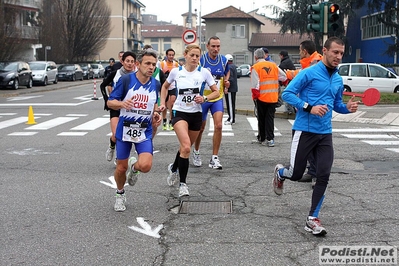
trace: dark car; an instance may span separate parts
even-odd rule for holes
[[[79,64],[83,71],[83,75],[84,79],[93,79],[94,77],[94,72],[92,67],[91,64],[86,63],[82,63],[80,64]]]
[[[72,81],[79,80],[83,80],[83,72],[81,67],[77,64],[63,64],[58,67],[58,80],[68,80]]]
[[[26,86],[27,88],[31,88],[33,84],[32,72],[27,62],[17,61],[19,62],[6,62],[0,63],[0,88],[11,88],[17,90],[21,86]]]
[[[237,71],[237,78],[240,78],[242,75],[242,69],[237,67],[236,69]]]

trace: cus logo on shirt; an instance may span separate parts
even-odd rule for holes
[[[136,94],[132,97],[133,103],[133,107],[137,109],[147,109],[147,104],[149,100],[149,96],[147,95],[140,94]]]

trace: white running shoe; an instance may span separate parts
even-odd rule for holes
[[[179,197],[188,196],[189,196],[189,192],[188,187],[186,183],[180,183],[179,190]]]
[[[168,174],[169,172],[167,179],[167,184],[170,186],[175,186],[173,185],[177,184],[177,181],[179,176],[178,175],[178,170],[174,172],[172,172],[172,169],[173,163],[172,163],[168,165]]]
[[[115,195],[116,201],[114,206],[114,210],[118,212],[122,212],[126,210],[125,201],[126,203],[126,197],[125,193],[121,194],[116,193],[116,197]]]
[[[273,180],[273,188],[274,192],[278,195],[282,195],[283,194],[284,184],[285,179],[281,178],[279,172],[280,168],[281,169],[285,167],[281,164],[277,164],[274,169]]]
[[[137,161],[138,160],[134,157],[130,157],[128,163],[128,168],[126,173],[127,181],[130,186],[134,186],[138,179],[139,173],[141,172],[137,171],[132,171],[133,164],[134,165]]]
[[[202,163],[201,157],[199,152],[197,152],[193,151],[192,155],[193,163],[194,166],[199,167],[203,164]]]
[[[110,162],[110,160],[111,162],[114,156],[115,151],[115,147],[113,148],[109,147],[106,152],[106,160]]]
[[[318,235],[323,236],[328,233],[327,232],[325,228],[321,225],[321,222],[319,218],[314,217],[312,218],[308,217],[306,220],[305,228],[304,228],[307,232],[311,232],[314,235]]]
[[[222,169],[222,165],[221,165],[219,160],[217,156],[216,158],[210,160],[209,167],[213,169],[217,169],[221,170]]]

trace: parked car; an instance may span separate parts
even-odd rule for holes
[[[236,68],[237,72],[237,78],[240,78],[242,76],[242,72],[241,68],[238,67]]]
[[[399,77],[392,72],[386,68],[378,64],[370,63],[343,63],[338,66],[339,70],[339,74],[342,76],[344,85],[346,91],[351,92],[363,92],[369,88],[375,88],[382,92],[388,92],[399,93]]]
[[[83,75],[84,79],[92,79],[94,78],[94,74],[93,69],[91,65],[92,64],[85,63],[81,63],[79,64],[83,71]]]
[[[6,62],[0,63],[0,88],[11,88],[17,90],[21,86],[25,86],[30,89],[33,85],[32,71],[31,70],[28,63],[20,61],[15,62]]]
[[[28,63],[32,71],[33,81],[34,84],[40,84],[45,86],[49,84],[49,82],[53,82],[55,84],[59,83],[58,82],[58,72],[57,67],[55,63],[51,61],[33,61]]]
[[[58,80],[68,80],[73,81],[78,80],[82,80],[84,79],[83,75],[83,71],[81,67],[77,64],[63,64],[58,67]]]
[[[93,74],[94,78],[103,78],[104,76],[105,69],[102,64],[91,64],[93,70]]]
[[[251,65],[247,64],[243,64],[241,65],[236,69],[240,69],[241,71],[240,78],[241,76],[245,76],[249,77],[251,73]],[[237,70],[237,74],[239,73]]]

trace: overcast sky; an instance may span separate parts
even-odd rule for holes
[[[181,15],[189,11],[189,0],[139,0],[146,6],[145,11],[141,14],[148,14],[157,15],[158,20],[169,22],[171,21],[172,23],[182,25],[183,21]],[[277,4],[277,0],[250,1],[252,0],[231,0],[227,1],[221,0],[191,0],[192,8],[191,10],[193,14],[197,8],[197,17],[201,9],[201,16],[209,14],[213,12],[227,7],[231,5],[245,12],[248,12],[258,8],[263,11],[262,6],[270,4]]]

